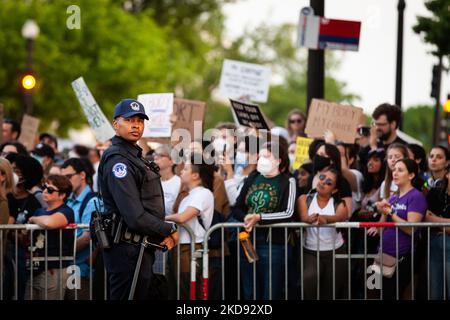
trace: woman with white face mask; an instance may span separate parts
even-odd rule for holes
[[[257,163],[256,170],[249,175],[245,181],[232,212],[233,216],[239,221],[244,221],[245,229],[250,232],[256,224],[270,224],[291,221],[294,213],[297,194],[297,185],[295,180],[289,172],[289,162],[286,143],[279,143],[269,142],[262,147]],[[273,228],[270,237],[268,228],[259,228],[254,230],[256,242],[255,248],[260,259],[256,263],[256,299],[269,299],[269,288],[272,284],[272,299],[282,299],[283,285],[285,244],[284,229]],[[241,261],[242,279],[245,299],[253,299],[253,267],[242,254]],[[271,247],[272,280],[269,276],[269,247]]]

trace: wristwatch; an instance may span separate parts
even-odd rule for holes
[[[170,234],[171,234],[175,233],[178,229],[178,225],[175,223],[171,223],[171,227]]]

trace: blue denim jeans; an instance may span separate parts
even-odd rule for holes
[[[271,275],[269,272],[269,245],[265,243],[262,244],[258,241],[256,248],[259,259],[256,263],[256,294],[255,298],[258,300],[270,300],[270,283],[272,283],[272,300],[279,300],[283,299],[283,283],[285,272],[285,249],[284,245],[272,244],[271,248],[272,260],[272,266]],[[254,299],[253,264],[248,262],[248,261],[242,249],[240,257],[241,273],[241,281],[243,289],[244,300],[250,300]],[[289,261],[290,251],[288,247],[288,259]]]
[[[444,296],[443,292],[444,288],[444,270],[445,270],[446,295],[446,299],[449,299],[450,295],[450,235],[436,234],[431,236],[430,243],[430,281],[431,299],[436,300],[442,300]],[[444,236],[445,238],[445,263],[444,261]],[[444,263],[446,268],[444,269]]]

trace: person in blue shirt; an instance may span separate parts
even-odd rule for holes
[[[91,218],[92,212],[96,210],[100,205],[99,199],[96,193],[93,192],[91,186],[92,182],[93,170],[92,166],[87,159],[74,158],[70,158],[62,164],[61,174],[69,179],[73,187],[73,191],[67,201],[67,205],[74,211],[76,224],[89,224]],[[80,280],[81,287],[77,292],[77,300],[86,300],[90,299],[90,268],[88,264],[90,256],[90,236],[89,229],[77,229],[76,237],[76,265],[80,268],[81,282]],[[66,299],[70,300],[75,299],[75,289],[66,291]]]

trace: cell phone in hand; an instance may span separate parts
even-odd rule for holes
[[[358,128],[358,131],[359,135],[368,137],[369,135],[370,137],[370,127],[362,127]]]

